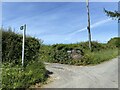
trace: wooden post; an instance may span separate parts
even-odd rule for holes
[[[91,52],[92,50],[91,41],[91,37],[90,24],[90,19],[89,6],[89,0],[86,0],[87,5],[87,9],[88,19],[88,26],[87,27],[88,31],[89,43],[89,48]]]

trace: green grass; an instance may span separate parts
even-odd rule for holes
[[[44,64],[39,61],[40,62],[33,62],[31,63],[25,68],[24,69],[19,66],[12,66],[12,68],[10,64],[7,64],[3,65],[2,74],[2,88],[8,89],[13,88],[11,89],[22,88],[28,88],[29,86],[34,84],[38,82],[41,83],[39,82],[43,83],[47,78],[47,74],[46,74],[47,72],[44,66]]]
[[[97,64],[101,64],[100,63],[105,61],[110,60],[118,56],[118,49],[116,48],[114,49],[108,49],[94,52],[86,52],[86,53],[83,59],[84,63],[84,65],[93,64],[93,65]]]

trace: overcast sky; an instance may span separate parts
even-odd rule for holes
[[[6,28],[11,27],[15,29],[15,32],[20,33],[22,33],[23,32],[19,30],[19,27],[24,24],[27,24],[27,34],[41,39],[44,41],[44,44],[66,43],[74,43],[88,40],[88,33],[86,28],[87,26],[87,20],[86,3],[84,2],[30,2],[4,2],[2,8],[2,22],[4,27]],[[91,1],[90,6],[91,27],[92,40],[101,42],[105,42],[109,40],[110,38],[118,36],[118,26],[117,21],[113,20],[105,15],[104,11],[102,10],[105,8],[108,10],[113,10],[111,11],[118,10],[118,3],[116,2],[92,2]]]

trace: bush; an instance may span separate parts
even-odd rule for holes
[[[92,51],[99,51],[103,49],[105,49],[105,45],[101,43],[95,42],[97,41],[92,41],[91,45],[92,43]],[[89,50],[89,42],[82,42],[79,44],[79,48],[80,46],[82,50],[85,51]]]
[[[89,42],[83,42],[75,44],[57,44],[49,46],[45,46],[48,48],[46,49],[48,50],[44,49],[44,53],[46,51],[46,53],[43,54],[43,55],[47,57],[46,61],[56,63],[68,64],[73,65],[85,65],[94,64],[98,64],[107,60],[109,60],[116,57],[117,55],[118,57],[118,49],[116,48],[113,49],[108,46],[108,44],[99,43],[95,41],[92,41],[92,52],[90,52],[89,47]],[[81,59],[75,60],[71,58],[69,58],[69,56],[67,52],[67,50],[71,50],[74,49],[79,49],[84,53],[82,54],[83,56]],[[49,53],[49,54],[45,54],[47,53]],[[113,44],[112,46],[114,46]],[[40,55],[42,56],[42,54]]]
[[[52,45],[53,49],[55,48],[55,49],[59,50],[63,49],[67,51],[68,50],[76,49],[80,49],[84,51],[84,52],[88,50],[89,50],[89,42],[88,41],[86,42],[82,42],[74,44],[56,44]],[[92,41],[92,51],[99,51],[106,48],[106,44],[99,43],[95,41]]]
[[[73,45],[69,44],[71,45],[67,44],[69,45],[65,44],[55,44],[57,45],[52,45],[49,56],[50,56],[47,61],[50,62],[55,63],[68,64],[72,65],[75,64],[77,65],[77,61],[81,61],[79,60],[73,60],[73,57],[72,59],[71,54],[67,53],[67,50],[77,49],[78,48],[77,45],[71,44]],[[81,49],[80,49],[82,53],[80,54],[83,55],[84,53],[84,51],[83,53]],[[47,53],[46,55],[48,55]]]
[[[110,39],[107,44],[108,46],[108,47],[112,48],[116,48],[116,47],[120,48],[120,37],[117,37]]]
[[[26,88],[30,86],[31,84],[35,84],[37,82],[42,82],[46,80],[47,72],[44,65],[39,59],[39,50],[41,46],[41,44],[40,40],[37,39],[29,36],[26,36],[25,43],[25,61],[24,59],[25,64],[24,68],[22,67],[21,66],[22,45],[22,35],[18,34],[15,33],[10,30],[12,29],[6,30],[3,29],[2,32],[2,59],[3,63],[2,72],[2,88],[5,89],[10,89],[12,90],[14,87],[14,89],[19,88]]]
[[[20,68],[20,66],[16,66],[16,65],[13,67],[10,66],[10,64],[5,64],[3,65],[2,80],[2,88],[4,89],[8,89],[12,88],[10,89],[14,88],[12,89],[21,88],[28,88],[32,83],[32,85],[38,82],[44,82],[46,79],[47,78],[46,75],[47,72],[43,64],[44,63],[42,63],[39,61],[35,62],[37,61],[31,61],[33,62],[29,63],[30,64],[26,66],[26,69],[25,67],[23,71],[23,68]]]
[[[49,45],[42,45],[40,49],[40,60],[45,61],[50,61],[52,57],[51,54],[53,51],[51,46]]]
[[[12,29],[10,29],[7,31],[2,30],[2,62],[8,62],[16,64],[21,64],[22,47],[22,35],[18,34],[15,33],[10,30]],[[41,44],[39,40],[35,38],[31,37],[28,37],[27,35],[25,42],[25,64],[32,60],[36,60],[37,59],[39,55],[39,51]]]
[[[71,60],[71,58],[69,58],[69,56],[66,50],[62,49],[63,50],[54,50],[53,56],[53,60],[57,63],[61,63],[62,64],[68,62],[68,60]]]

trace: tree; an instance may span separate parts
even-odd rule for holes
[[[105,9],[104,10],[104,11],[107,15],[108,16],[113,18],[118,19],[120,20],[120,11],[119,10],[117,11],[109,11]],[[120,7],[120,0],[118,3],[118,7]]]
[[[107,15],[108,16],[113,18],[120,19],[120,12],[118,11],[109,11],[105,9],[104,10]]]

